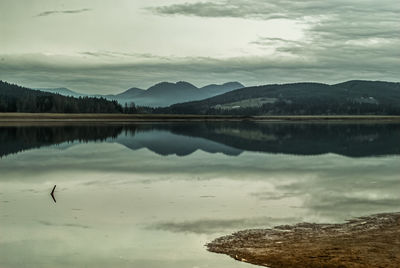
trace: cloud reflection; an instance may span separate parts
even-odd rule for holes
[[[269,217],[260,217],[256,218],[228,219],[204,219],[191,221],[175,222],[161,222],[153,224],[146,228],[174,232],[192,233],[199,234],[210,234],[222,232],[226,232],[229,230],[239,230],[245,228],[264,228],[273,226],[277,224],[291,222],[295,222],[299,220],[299,218],[278,218],[280,219]]]

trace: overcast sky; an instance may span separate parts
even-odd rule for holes
[[[400,0],[331,0],[327,1],[307,0],[221,0],[214,1],[180,0],[85,0],[0,0],[0,79],[32,87],[65,87],[85,93],[117,93],[132,87],[146,88],[157,82],[185,80],[199,86],[230,81],[239,81],[247,85],[304,81],[314,81],[331,83],[354,79],[400,81]]]

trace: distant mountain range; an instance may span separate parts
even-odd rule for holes
[[[63,95],[64,96],[80,97],[84,97],[89,96],[89,95],[78,93],[67,88],[34,88],[34,90],[37,90],[50,93]]]
[[[198,100],[200,100],[245,87],[240,82],[230,82],[220,85],[212,84],[199,88],[187,82],[181,81],[176,83],[162,82],[152,86],[145,90],[138,88],[131,88],[119,94],[113,95],[112,94],[106,95],[88,95],[76,92],[66,88],[36,88],[39,90],[54,93],[56,93],[67,96],[80,97],[88,96],[95,97],[102,97],[111,100],[115,100],[123,105],[126,103],[130,104],[132,102],[139,106],[160,107],[168,106],[177,103]]]
[[[355,80],[332,85],[318,83],[305,83],[277,84],[243,88],[235,90],[216,96],[202,100],[171,105],[170,107],[156,110],[155,113],[199,114],[230,114],[253,115],[315,115],[330,114],[334,115],[343,114],[400,114],[400,83],[377,81],[370,81]]]
[[[231,82],[220,85],[213,84],[200,88],[183,81],[175,83],[161,82],[145,90],[138,88],[131,88],[119,94],[113,95],[86,95],[64,88],[42,89],[38,90],[69,96],[97,98],[101,97],[122,104],[134,102],[137,106],[146,106],[151,108],[142,108],[131,112],[163,114],[189,114],[232,115],[400,115],[400,83],[392,82],[353,80],[332,85],[320,83],[301,83],[277,84],[249,87],[245,87],[237,82]],[[30,105],[29,98],[17,99],[24,102],[17,111],[21,111]],[[15,94],[15,91],[5,90],[4,101],[8,99],[5,94]],[[35,107],[43,107],[47,105],[48,100],[46,105],[36,105]],[[2,86],[7,87],[7,83],[3,82]],[[34,91],[36,95],[41,91]],[[38,100],[44,102],[45,100],[39,98]],[[68,99],[68,101],[78,101]]]

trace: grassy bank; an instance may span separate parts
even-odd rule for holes
[[[232,235],[222,237],[215,240],[207,245],[209,251],[228,255],[237,260],[271,268],[315,268],[330,267],[334,268],[345,267],[371,268],[380,267],[399,267],[400,259],[400,213],[385,213],[354,219],[342,224],[324,224],[302,223],[295,225],[289,225],[279,226],[272,229],[260,229],[240,231]]]

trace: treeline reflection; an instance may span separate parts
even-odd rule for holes
[[[329,153],[333,153],[351,157],[361,157],[385,155],[395,155],[400,153],[400,124],[366,123],[360,124],[338,123],[266,123],[246,121],[247,122],[212,122],[190,123],[164,123],[113,125],[98,124],[88,125],[8,126],[0,127],[0,157],[35,148],[69,142],[116,142],[134,150],[146,148],[160,155],[169,155],[174,154],[182,156],[190,154],[197,150],[201,150],[213,153],[223,153],[229,155],[238,155],[244,151],[249,151],[303,155],[315,155]]]

